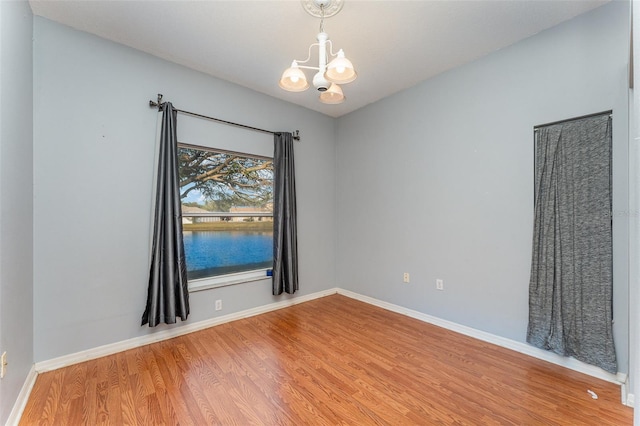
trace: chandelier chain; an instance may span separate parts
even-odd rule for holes
[[[324,20],[325,16],[324,9],[324,5],[321,4],[320,6],[321,12],[321,16],[319,32],[323,33],[324,31]]]

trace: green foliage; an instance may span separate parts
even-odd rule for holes
[[[183,199],[192,191],[199,191],[206,200],[205,206],[194,204],[211,211],[228,211],[233,206],[247,206],[261,208],[267,207],[273,201],[273,165],[271,160],[258,159],[221,152],[206,151],[190,148],[179,148],[179,161],[181,198]],[[194,203],[184,203],[188,205]]]
[[[233,201],[229,199],[225,199],[223,200],[208,200],[204,206],[202,206],[203,209],[208,210],[214,212],[228,212],[233,205]]]

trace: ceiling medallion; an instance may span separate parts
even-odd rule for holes
[[[305,11],[311,15],[317,18],[328,18],[333,16],[340,12],[344,4],[344,0],[301,0],[301,3]]]

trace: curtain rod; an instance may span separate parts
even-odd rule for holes
[[[554,122],[547,123],[534,126],[534,131],[538,131],[540,129],[539,128],[560,124],[571,121],[588,118],[594,117],[602,115],[607,115],[612,116],[612,110],[607,110],[609,111],[605,111],[581,116],[567,119]]]
[[[176,108],[173,109],[176,111],[185,114],[226,124],[238,127],[256,131],[264,133],[274,134],[280,134],[280,132],[275,132],[263,129],[245,125],[233,122],[199,114],[184,110]],[[157,107],[159,111],[162,105],[162,101],[163,95],[158,93],[157,101],[149,100],[149,106],[153,108]],[[295,130],[292,134],[293,139],[299,142],[301,138],[299,134],[299,130]]]

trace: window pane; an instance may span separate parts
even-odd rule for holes
[[[273,165],[271,159],[253,157],[242,154],[223,152],[180,146],[179,151],[180,182],[183,217],[183,232],[189,280],[272,267],[273,255],[272,249],[273,227],[272,213],[273,209]]]

